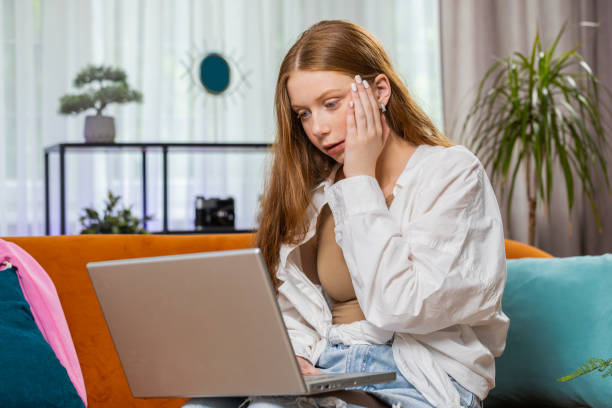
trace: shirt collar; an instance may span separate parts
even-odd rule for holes
[[[418,157],[424,150],[429,145],[421,144],[417,145],[411,157],[410,157],[403,170],[396,181],[395,186],[401,188],[406,185],[406,181],[409,175],[410,171],[417,163],[421,159]]]
[[[322,181],[315,187],[312,189],[313,194],[318,190],[322,188],[326,188],[333,184],[333,180],[335,179],[337,172],[341,166],[340,163],[336,163],[332,168],[330,174],[327,178]]]

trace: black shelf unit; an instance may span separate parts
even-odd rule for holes
[[[147,214],[147,152],[161,152],[162,157],[163,213],[162,217],[163,229],[156,233],[163,233],[167,234],[241,232],[250,232],[246,230],[236,230],[211,228],[200,231],[169,231],[168,226],[168,154],[172,152],[197,151],[213,152],[218,151],[262,151],[270,149],[271,144],[267,143],[166,143],[156,142],[152,143],[140,142],[138,143],[60,143],[48,146],[44,150],[45,217],[45,234],[50,235],[50,197],[49,156],[53,153],[59,153],[60,221],[60,235],[66,235],[66,185],[65,181],[66,167],[65,157],[68,152],[99,151],[113,152],[118,151],[140,151],[142,159],[142,176],[143,214]]]

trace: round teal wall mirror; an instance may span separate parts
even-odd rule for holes
[[[200,64],[199,77],[201,83],[208,92],[215,94],[221,94],[229,87],[230,81],[230,68],[228,63],[224,57],[216,53],[210,53],[203,58]]]
[[[248,77],[252,71],[243,69],[241,62],[245,60],[234,51],[227,53],[217,48],[214,52],[205,48],[201,50],[195,48],[189,51],[186,59],[181,61],[181,65],[185,68],[185,75],[189,80],[189,93],[195,98],[203,96],[204,107],[211,103],[215,106],[226,108],[244,96],[245,90],[250,87]]]

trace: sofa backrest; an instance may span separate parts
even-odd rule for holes
[[[505,250],[507,259],[526,258],[550,258],[554,256],[533,246],[516,241],[507,239],[505,241]]]

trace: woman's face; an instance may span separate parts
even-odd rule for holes
[[[296,70],[290,74],[287,84],[287,88],[293,113],[298,117],[308,138],[318,149],[338,162],[343,164],[344,156],[344,143],[346,136],[346,118],[351,98],[350,89],[353,78],[345,74],[332,71],[308,71]]]

